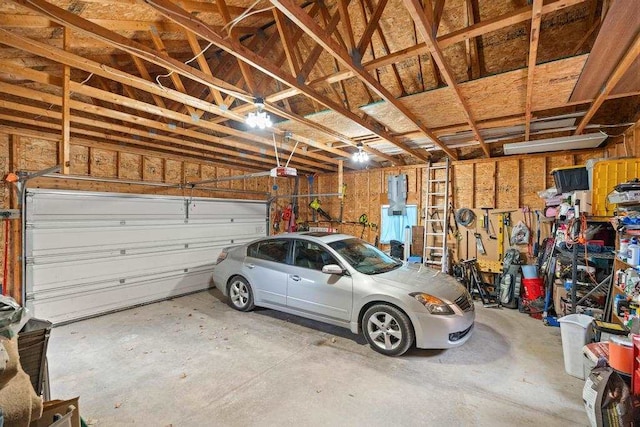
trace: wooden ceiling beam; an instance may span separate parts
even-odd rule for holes
[[[299,75],[302,80],[306,82],[308,79],[312,69],[316,64],[323,50],[322,46],[317,44],[313,48],[301,68]],[[335,13],[329,22],[326,24],[325,29],[328,35],[332,35],[336,29],[338,24],[340,21],[340,13]],[[328,12],[325,5],[323,3],[320,8],[322,12]],[[301,35],[305,33],[303,30],[298,27]],[[348,3],[351,0],[344,0]]]
[[[392,64],[391,67],[397,84],[400,89],[400,97],[407,95],[403,82],[396,64]],[[390,51],[390,47],[387,41],[387,39],[379,24],[378,26],[377,24],[376,31],[384,49],[385,54],[388,54]],[[372,0],[363,0],[370,13],[373,9]]]
[[[443,15],[445,0],[434,0],[433,9],[433,36],[437,36],[438,29]]]
[[[80,116],[76,114],[71,116],[73,122],[90,126],[107,129],[146,138],[150,138],[188,147],[205,148],[212,154],[238,155],[245,159],[264,163],[268,166],[274,166],[275,153],[272,148],[265,144],[266,148],[262,150],[252,145],[231,141],[200,132],[175,127],[150,120],[137,117],[71,99],[70,105],[74,110],[104,117],[115,117],[125,122],[147,127],[147,129],[139,129],[134,127],[110,124]],[[61,105],[59,97],[41,92],[0,82],[0,90],[18,96],[29,99],[36,99],[55,105]],[[61,118],[61,113],[28,106],[19,107],[18,103],[0,100],[0,107],[19,110],[25,112],[32,112],[57,120]],[[292,164],[302,164],[315,169],[336,170],[332,166],[303,159],[299,157],[292,158]],[[226,148],[212,145],[212,143],[255,152],[257,155],[242,153]],[[149,131],[149,129],[178,134],[182,137],[176,137]],[[194,139],[202,142],[193,142],[183,137]],[[271,156],[266,158],[262,157],[263,153]],[[43,115],[43,110],[47,112]],[[335,161],[336,166],[339,161]]]
[[[252,97],[239,89],[230,85],[222,80],[209,76],[197,69],[151,49],[144,45],[131,40],[74,14],[49,3],[44,0],[11,0],[14,2],[40,13],[61,24],[100,40],[109,45],[153,63],[204,85],[210,86],[223,92],[231,94],[246,102],[252,102]]]
[[[179,75],[169,70],[168,76],[166,75],[156,77],[156,82],[160,82],[160,77],[169,77],[174,86],[175,89],[183,93],[187,93],[184,85]],[[150,32],[152,40],[157,50],[164,55],[169,57],[168,53],[160,36],[156,29],[152,28]],[[197,110],[192,107],[187,105],[186,108],[189,114],[190,115],[194,116],[198,114],[201,116],[202,112]]]
[[[277,28],[290,72],[293,76],[298,76],[300,71],[300,67],[298,64],[291,35],[290,34],[287,24],[287,18],[278,10],[273,8],[273,13]]]
[[[587,125],[618,83],[622,78],[640,54],[640,33],[638,33],[626,52],[610,75],[606,82],[589,108],[574,133],[576,135],[582,134]]]
[[[409,109],[400,102],[386,89],[366,71],[356,65],[346,51],[336,42],[305,12],[300,8],[291,0],[271,0],[271,2],[300,27],[312,38],[343,65],[352,71],[373,90],[376,94],[399,110],[405,117],[415,124],[426,135],[446,152],[451,158],[457,158],[457,154],[451,150],[423,125]],[[424,161],[428,161],[428,157],[421,150],[419,151],[410,147],[402,141],[395,139],[392,143],[407,152]],[[376,128],[368,123],[367,124],[368,128]],[[366,123],[363,119],[359,121]]]
[[[532,17],[530,37],[529,54],[527,74],[527,82],[525,114],[525,141],[529,141],[530,135],[530,129],[532,114],[533,88],[538,46],[539,42],[542,13],[543,0],[534,0],[532,8]]]
[[[512,12],[493,18],[485,20],[468,27],[444,35],[437,38],[438,44],[441,50],[470,38],[477,37],[522,22],[530,20],[532,16],[532,6],[526,6]],[[400,62],[411,57],[425,53],[430,51],[424,42],[411,47],[397,51],[393,53],[364,64],[365,69],[369,70]],[[556,0],[551,3],[544,5],[542,11],[543,15],[584,2],[585,0]]]
[[[246,170],[254,170],[261,165],[255,165],[251,162],[245,162],[235,163],[233,158],[225,157],[216,159],[203,155],[201,151],[193,149],[182,149],[171,146],[150,141],[130,140],[114,140],[112,135],[85,129],[72,129],[72,145],[141,155],[142,156],[162,156],[162,158],[180,161],[197,161],[209,165]],[[51,134],[49,129],[58,130],[60,125],[40,122],[35,125],[22,124],[18,117],[10,117],[0,114],[0,132],[11,133],[48,140],[57,141]]]
[[[165,109],[117,94],[77,83],[71,82],[70,88],[73,92],[96,99],[148,113],[186,124],[193,124],[192,117],[171,110]],[[251,142],[236,143],[226,139],[218,138],[223,144],[247,151],[252,151],[258,153],[271,150],[273,143],[272,139],[242,132],[238,130],[206,121],[197,121],[198,127],[238,138],[246,139]],[[33,81],[42,82],[49,80],[52,85],[59,86],[60,82],[55,78],[47,79],[47,74],[33,70],[26,70],[16,67],[11,70],[14,75],[21,75]],[[148,124],[147,126],[170,132],[180,133],[180,128],[175,127],[175,124],[162,124],[154,125]],[[329,164],[338,165],[338,160],[320,154],[312,156],[314,160],[319,160]],[[298,159],[297,161],[318,168],[322,168],[322,164],[317,162],[305,159]],[[348,157],[350,153],[337,149],[333,149],[336,154]],[[293,144],[283,144],[282,149],[289,152],[293,150]],[[124,117],[120,115],[110,115],[108,111],[102,114],[106,117]],[[135,117],[129,120],[125,117],[125,121],[139,124]],[[319,143],[309,145],[323,148]],[[38,92],[30,92],[34,97],[38,96]],[[6,86],[10,91],[12,86]],[[264,147],[257,147],[256,143]]]
[[[458,100],[466,119],[482,149],[487,157],[491,157],[490,147],[484,141],[476,125],[469,106],[453,76],[453,73],[445,59],[441,49],[438,45],[436,38],[430,30],[433,24],[428,21],[426,16],[422,11],[422,7],[418,0],[403,0],[405,5],[416,24],[418,30],[429,47],[431,54],[448,86],[454,93]]]
[[[143,79],[151,82],[152,78],[147,69],[143,61],[135,55],[130,55],[140,75]],[[157,106],[162,108],[166,108],[164,100],[162,97],[155,94],[151,94],[153,100]]]
[[[154,26],[161,32],[180,33],[182,30],[179,26],[169,22],[140,20],[119,20],[87,18],[90,21],[113,31],[137,31],[144,32],[148,31]],[[29,15],[13,14],[0,14],[0,26],[7,28],[54,28],[61,27],[62,25],[45,17]],[[247,26],[237,26],[233,28],[240,34],[252,34],[256,32],[258,28]],[[222,31],[222,26],[211,26],[215,31]],[[143,36],[144,34],[139,35],[139,37]]]
[[[379,25],[379,21],[386,6],[388,0],[379,0],[374,12],[373,13],[358,44],[357,48],[359,56],[355,62],[361,63],[361,59],[364,54],[367,47],[371,41],[374,32]]]
[[[346,35],[346,45],[349,52],[353,53],[356,46],[355,39],[351,22],[350,16],[348,10],[350,0],[338,0],[338,7],[343,29]]]
[[[307,85],[298,82],[296,78],[283,72],[268,61],[246,48],[235,40],[224,39],[201,22],[168,0],[143,0],[150,6],[163,15],[208,41],[212,42],[227,52],[241,59],[260,71],[288,86],[296,89],[310,98],[346,117],[375,134],[419,158],[426,158],[425,154],[416,152],[385,130],[379,129],[362,120],[354,113],[313,90]],[[396,158],[395,165],[400,161]]]
[[[188,42],[193,53],[196,57],[196,60],[200,68],[204,73],[209,75],[213,77],[214,75],[211,70],[210,66],[205,57],[205,53],[201,47],[196,37],[191,32],[185,31],[182,28],[184,34],[185,34]],[[220,92],[216,89],[211,87],[207,87],[212,98],[216,103],[217,105],[221,106],[225,105],[229,107],[230,103],[225,102]]]
[[[531,19],[532,15],[532,6],[526,6],[510,13],[496,18],[483,21],[466,28],[445,35],[437,38],[438,44],[442,49],[470,38],[475,37]],[[401,50],[363,64],[363,68],[367,71],[374,71],[375,69],[403,61],[414,56],[430,52],[424,43],[420,43],[414,46]],[[355,73],[350,70],[342,70],[331,75],[309,82],[310,86],[320,85],[328,82],[334,83],[354,77]],[[584,2],[585,0],[556,0],[544,6],[542,10],[543,15],[549,13]],[[280,100],[298,95],[300,91],[293,89],[286,89],[278,93],[271,95],[272,99]]]
[[[198,154],[204,158],[214,159],[216,154],[227,154],[229,160],[233,159],[246,167],[261,168],[266,168],[270,166],[267,159],[258,156],[244,155],[243,159],[239,159],[238,153],[231,150],[221,150],[213,149],[209,143],[204,143],[185,141],[181,139],[168,137],[164,135],[154,134],[151,141],[149,132],[130,127],[105,123],[100,121],[72,115],[72,122],[78,124],[92,128],[105,129],[133,135],[142,139],[125,138],[110,134],[103,134],[108,139],[119,143],[131,143],[159,147],[179,152],[187,152]],[[18,103],[0,100],[0,107],[20,112],[23,115],[27,113],[60,121],[61,113]],[[71,130],[76,134],[88,134],[89,130],[74,126]],[[15,121],[21,121],[18,116]]]
[[[225,0],[216,0],[220,15],[222,16],[225,27],[230,26],[227,29],[229,37],[233,39],[238,40],[232,24],[230,13]],[[255,90],[256,86],[251,68],[241,60],[237,59],[237,62],[249,92],[256,96]]]

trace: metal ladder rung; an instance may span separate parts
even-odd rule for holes
[[[433,192],[428,194],[431,196],[444,196],[447,194],[444,192]]]
[[[449,181],[445,179],[444,179],[427,179],[427,182],[430,183],[444,183]]]
[[[442,236],[443,238],[444,234],[443,232],[426,232],[425,234],[429,236]]]
[[[439,170],[446,169],[449,167],[446,165],[444,166],[429,166],[428,169],[431,170]]]
[[[441,251],[443,250],[442,246],[425,246],[425,249],[439,250]]]

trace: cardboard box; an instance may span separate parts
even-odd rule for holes
[[[575,205],[579,203],[579,208],[581,213],[590,214],[592,211],[592,192],[587,190],[580,190],[573,193],[572,201]]]
[[[44,402],[43,409],[43,414],[41,418],[30,423],[30,427],[48,427],[55,423],[56,415],[64,415],[71,412],[70,423],[66,420],[64,424],[59,424],[61,425],[75,427],[81,427],[79,408],[79,396],[68,400],[55,400]]]
[[[554,308],[558,317],[565,315],[565,303],[561,302],[561,298],[567,299],[568,295],[568,291],[564,288],[564,284],[556,284],[554,287]]]

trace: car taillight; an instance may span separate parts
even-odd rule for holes
[[[227,258],[228,254],[229,253],[225,250],[227,249],[223,249],[219,255],[217,259],[216,264],[218,264],[220,263]]]

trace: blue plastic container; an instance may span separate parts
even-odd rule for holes
[[[534,279],[538,277],[537,266],[535,265],[522,265],[521,267],[524,278],[529,279]]]

